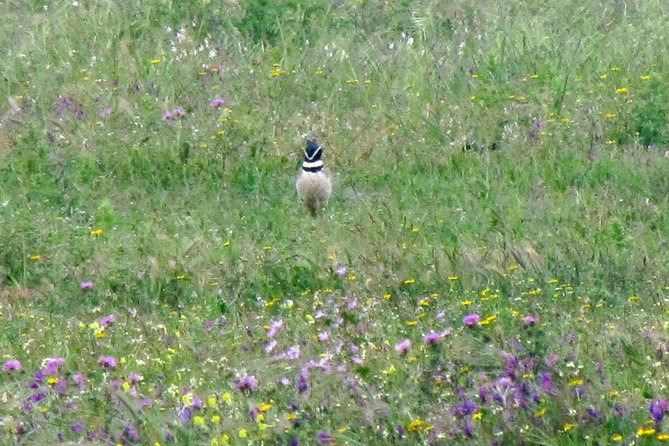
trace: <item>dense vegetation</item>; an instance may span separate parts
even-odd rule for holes
[[[7,444],[389,444],[648,444],[669,439],[667,382],[669,267],[669,98],[668,33],[669,6],[658,0],[469,1],[461,0],[296,2],[291,0],[79,1],[6,0],[0,3],[0,347],[0,437]],[[325,162],[336,174],[333,197],[323,217],[312,219],[296,198],[294,183],[306,138],[317,138],[325,150]]]

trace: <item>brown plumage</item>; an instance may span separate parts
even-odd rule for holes
[[[322,147],[315,141],[309,140],[304,151],[304,160],[301,168],[296,180],[296,188],[298,195],[305,203],[311,215],[315,217],[320,213],[327,204],[332,190],[332,175],[330,171],[324,167],[321,159],[322,155]]]

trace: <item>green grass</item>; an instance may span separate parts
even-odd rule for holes
[[[650,422],[649,403],[669,398],[666,367],[669,287],[668,79],[666,25],[669,8],[661,1],[480,2],[423,0],[414,2],[348,1],[307,4],[289,1],[8,1],[0,4],[0,244],[0,358],[20,360],[22,370],[0,373],[0,437],[5,443],[50,444],[60,435],[71,444],[254,444],[327,443],[323,433],[341,444],[631,444],[651,444],[669,434],[665,421]],[[333,196],[324,215],[313,221],[295,195],[294,182],[307,136],[323,144],[326,163],[336,174]],[[238,391],[234,382],[252,374],[259,382],[256,390]],[[423,345],[423,334],[452,330],[433,345]],[[107,369],[96,363],[101,356],[114,356],[118,366]],[[467,329],[461,319],[479,313],[482,323]],[[283,320],[270,353],[269,326]],[[164,114],[180,106],[186,115],[164,122]],[[64,363],[50,370],[44,359],[63,357]],[[394,350],[403,338],[412,341],[407,353]],[[96,320],[114,314],[115,323],[104,327]],[[297,345],[298,358],[280,356]],[[209,105],[214,97],[226,100],[222,108]],[[539,319],[535,326],[522,323],[526,315]],[[301,375],[308,389],[298,389]]]

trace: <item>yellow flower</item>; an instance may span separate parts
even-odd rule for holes
[[[451,275],[450,277],[449,275],[447,279],[450,281],[453,281],[458,280],[458,276],[456,275]]]
[[[617,116],[616,115],[612,113],[606,113],[605,115],[604,113],[604,118],[608,120],[613,119]]]
[[[649,436],[655,434],[656,430],[653,428],[642,428],[644,427],[637,429],[636,434],[638,436]]]
[[[279,68],[275,68],[270,71],[270,76],[275,77],[281,76],[281,75],[286,73],[286,71]]]
[[[629,302],[630,301],[638,301],[639,299],[639,297],[635,295],[628,297]]]
[[[272,406],[271,404],[265,403],[264,402],[259,408],[260,411],[264,413],[268,411]]]
[[[384,294],[384,296],[383,296],[385,300],[390,300],[392,296],[389,294]]]
[[[160,63],[160,59],[153,59],[150,61],[152,65],[153,63],[154,65]]]
[[[420,229],[416,227],[412,227],[411,232],[413,233],[417,233],[421,230]]]
[[[658,440],[663,441],[669,440],[669,435],[667,434],[658,434],[657,437]]]
[[[482,414],[481,412],[477,412],[472,415],[472,419],[480,420],[482,418]]]
[[[611,440],[616,441],[621,441],[623,437],[619,434],[616,434],[611,437]]]
[[[651,76],[649,75],[643,75],[642,77],[641,75],[641,80],[650,80],[651,78]]]
[[[240,438],[245,438],[249,435],[248,434],[246,430],[247,429],[240,429],[238,434]]]
[[[606,74],[602,74],[601,76],[600,74],[600,79],[605,79],[609,76]]]
[[[95,229],[90,231],[90,235],[101,235],[103,232],[103,230],[101,229]]]
[[[415,283],[415,279],[406,279],[402,282],[405,284],[411,284]]]
[[[197,415],[193,417],[193,421],[195,426],[201,427],[205,425],[205,421],[204,418],[198,415]]]
[[[583,384],[583,380],[579,379],[572,379],[568,384],[569,387],[573,387],[578,386]]]
[[[563,431],[566,432],[567,432],[573,429],[576,425],[571,423],[565,423],[563,427]]]
[[[47,383],[51,385],[58,383],[58,378],[56,377],[50,377],[47,379]]]
[[[219,423],[221,419],[220,416],[216,415],[213,415],[210,419],[212,423]]]
[[[536,417],[540,417],[544,415],[546,411],[545,408],[542,408],[534,413],[535,418]]]
[[[229,405],[232,405],[232,397],[230,393],[226,392],[225,393],[221,395],[221,400],[225,403]]]
[[[36,261],[40,260],[41,259],[41,255],[37,254],[35,255],[30,256],[30,259]]]
[[[465,300],[461,301],[461,303],[463,306],[467,306],[472,304],[472,301],[470,300]]]
[[[216,407],[217,403],[216,397],[214,396],[210,396],[207,400],[207,402],[208,406],[212,407]]]
[[[414,432],[419,430],[425,426],[425,423],[419,418],[408,424],[407,429],[410,432]]]
[[[621,87],[616,89],[616,93],[620,94],[624,94],[628,93],[628,89],[625,87]]]

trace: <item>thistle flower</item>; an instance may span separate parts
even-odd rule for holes
[[[298,379],[297,384],[297,389],[299,393],[304,393],[308,388],[308,383],[305,374],[301,372]]]
[[[61,357],[57,358],[48,358],[43,362],[44,372],[45,373],[50,375],[54,375],[58,373],[59,367],[65,363],[65,359]]]
[[[462,321],[465,326],[468,327],[472,327],[480,323],[480,316],[477,314],[469,314],[464,317]]]
[[[254,375],[250,375],[240,379],[235,382],[235,387],[239,390],[243,391],[248,390],[254,390],[258,387],[258,383]]]
[[[215,98],[211,100],[210,105],[213,108],[219,108],[225,104],[225,100],[221,98]]]
[[[83,290],[85,290],[93,288],[93,282],[91,281],[82,281],[80,284],[80,288]]]
[[[406,353],[409,348],[411,344],[410,340],[408,339],[403,339],[403,340],[396,344],[395,346],[395,350],[398,354],[402,355]]]
[[[117,362],[115,358],[111,356],[100,356],[98,360],[98,364],[105,368],[114,368],[117,366]]]
[[[523,318],[523,324],[526,326],[532,326],[536,325],[537,321],[538,321],[536,317],[532,316],[527,316]]]
[[[284,323],[282,319],[278,319],[280,320],[273,321],[270,325],[270,327],[267,333],[267,336],[271,338],[275,336],[278,331],[283,327]]]
[[[16,359],[10,359],[3,364],[3,371],[8,373],[18,371],[21,369],[21,362]]]
[[[104,317],[103,317],[98,320],[98,324],[103,327],[112,325],[114,324],[116,320],[114,315],[109,315]]]
[[[442,338],[442,334],[434,332],[431,332],[423,336],[423,342],[427,345],[432,345]]]

